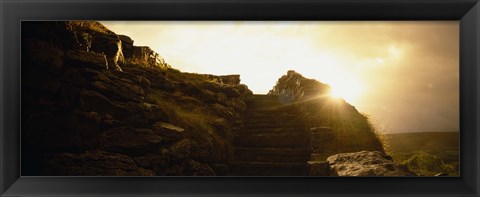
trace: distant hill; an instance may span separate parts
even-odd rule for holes
[[[459,145],[459,132],[416,132],[414,133],[406,133],[390,134],[386,134],[387,141],[389,145],[389,151],[407,151],[430,150],[437,150],[454,149],[458,149]]]

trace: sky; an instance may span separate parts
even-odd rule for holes
[[[240,74],[241,82],[245,84],[256,94],[265,94],[274,86],[277,80],[289,70],[294,70],[305,76],[330,85],[335,93],[357,108],[362,113],[368,116],[378,130],[388,133],[408,132],[459,131],[459,21],[372,21],[368,22],[326,21],[202,21],[121,21],[101,21],[105,26],[116,33],[126,35],[132,38],[136,46],[149,46],[158,53],[173,67],[184,72],[206,73],[219,75]]]

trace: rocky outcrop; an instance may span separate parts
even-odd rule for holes
[[[417,176],[412,172],[405,166],[399,165],[394,163],[391,157],[384,154],[378,151],[360,151],[362,152],[346,153],[338,154],[330,156],[326,159],[328,167],[330,168],[330,173],[334,176]]]
[[[309,79],[305,78],[300,74],[292,70],[289,70],[286,75],[282,76],[277,82],[275,86],[267,93],[270,95],[278,95],[283,102],[296,102],[306,100],[309,98],[326,94],[328,94],[330,90],[330,86],[326,84],[321,83],[313,79]]]
[[[228,164],[231,145],[231,129],[238,122],[245,107],[245,99],[252,95],[248,87],[240,83],[239,76],[219,76],[183,73],[170,67],[162,57],[148,47],[138,47],[133,45],[134,41],[127,36],[114,34],[98,22],[72,21],[63,22],[22,22],[22,62],[22,162],[22,175],[99,175],[118,176],[193,175],[219,175],[212,167]]]
[[[383,145],[373,128],[366,117],[357,111],[355,107],[351,105],[344,100],[330,97],[329,94],[331,87],[318,81],[306,78],[294,71],[288,71],[286,75],[282,76],[274,87],[268,94],[273,95],[278,95],[283,103],[294,106],[301,111],[299,118],[303,119],[307,131],[310,132],[310,146],[312,150],[311,163],[324,162],[327,157],[339,153],[354,152],[363,150],[384,152]]]

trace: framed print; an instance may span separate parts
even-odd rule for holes
[[[66,2],[2,2],[2,103],[2,164],[1,191],[4,196],[67,195],[215,195],[422,196],[478,196],[478,93],[479,1],[446,1],[337,1],[238,1],[132,2],[128,1]]]

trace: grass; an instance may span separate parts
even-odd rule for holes
[[[417,174],[424,176],[434,176],[440,173],[446,173],[450,176],[458,176],[459,174],[458,150],[446,150],[442,151],[423,151],[401,152],[388,152],[393,158],[395,162],[403,164],[407,166],[411,170]]]
[[[329,156],[333,154],[349,152],[356,152],[365,150],[385,152],[384,145],[385,143],[382,136],[376,131],[374,127],[370,122],[367,116],[364,115],[355,110],[352,106],[345,102],[337,100],[334,100],[326,98],[311,101],[306,108],[315,115],[310,115],[313,119],[311,123],[307,126],[311,127],[322,126],[331,127],[333,130],[333,137],[324,140],[323,150],[317,150],[314,152],[321,154],[331,154]]]
[[[202,153],[202,158],[196,158],[199,159],[205,159],[217,162],[224,162],[228,160],[233,151],[231,143],[233,136],[230,126],[227,121],[221,121],[222,119],[205,111],[204,106],[188,106],[181,103],[174,102],[181,99],[176,99],[172,94],[168,94],[158,90],[154,90],[147,96],[146,101],[157,105],[166,112],[166,119],[171,124],[184,128],[186,131],[187,137],[191,139],[192,145],[192,152],[208,150],[208,153]],[[176,97],[183,97],[180,95],[176,95]]]
[[[208,132],[214,129],[209,123],[213,121],[214,117],[206,113],[199,108],[195,109],[187,109],[183,107],[175,102],[168,99],[173,99],[171,98],[166,98],[167,96],[162,92],[157,90],[153,90],[147,97],[145,101],[153,103],[157,105],[167,113],[167,118],[172,124],[176,124],[192,131],[204,132]]]
[[[409,167],[409,169],[420,175],[427,176],[433,176],[440,173],[448,173],[448,176],[459,176],[459,132],[418,132],[416,133],[411,133],[391,134],[387,135],[388,143],[391,145],[387,153],[392,156],[395,162],[404,164]]]

